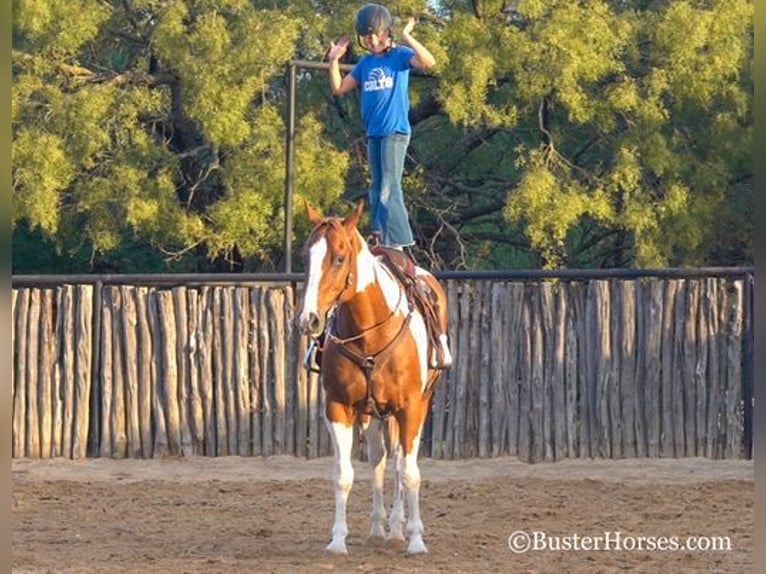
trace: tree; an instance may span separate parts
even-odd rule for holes
[[[413,77],[411,85],[413,136],[404,188],[418,242],[418,256],[433,267],[625,267],[753,264],[752,102],[753,98],[753,1],[747,0],[608,1],[604,0],[440,1],[409,0],[390,4],[397,23],[413,13],[421,18],[415,32],[438,58],[433,77]],[[322,60],[330,40],[352,32],[356,4],[331,0],[290,2],[143,0],[99,1],[15,0],[13,30],[13,212],[15,252],[25,238],[42,236],[67,257],[90,261],[90,270],[140,267],[140,260],[165,260],[170,270],[281,269],[283,232],[285,64],[290,59]],[[368,181],[363,136],[355,97],[332,98],[324,72],[301,72],[298,77],[298,130],[296,146],[296,242],[300,244],[307,230],[300,212],[303,197],[327,212],[340,211],[341,201],[364,193]],[[355,45],[346,63],[362,55]],[[155,258],[134,255],[150,249]]]
[[[144,0],[117,2],[47,0],[37,1],[17,0],[14,5],[13,175],[14,225],[22,220],[73,253],[85,247],[97,254],[111,253],[132,236],[143,238],[172,261],[194,251],[234,265],[251,256],[263,266],[273,265],[283,220],[284,142],[282,91],[274,82],[295,50],[301,20],[287,8],[267,8],[243,0],[185,2]],[[321,125],[309,114],[302,116],[298,157],[300,194],[321,205],[333,202],[341,193],[346,156],[322,145]]]
[[[747,1],[608,2],[604,1],[563,2],[473,2],[473,14],[454,5],[442,37],[447,63],[441,68],[439,96],[451,121],[472,130],[495,128],[493,139],[510,131],[516,143],[512,161],[517,171],[500,177],[504,184],[504,213],[509,224],[520,226],[542,265],[647,266],[752,263],[752,137],[753,2]],[[728,230],[741,229],[727,239],[718,230],[721,213],[731,222]],[[717,251],[733,258],[715,259]]]

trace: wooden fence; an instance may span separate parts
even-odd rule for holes
[[[512,455],[531,462],[576,457],[749,457],[752,432],[752,388],[747,379],[753,356],[746,354],[751,312],[743,293],[749,277],[658,278],[533,281],[447,279],[451,340],[457,363],[438,383],[422,446],[423,455],[446,459]],[[282,454],[311,457],[331,454],[331,445],[322,420],[323,400],[317,375],[307,375],[300,363],[308,342],[292,328],[300,282],[273,282],[267,284],[173,286],[67,284],[13,287],[12,452],[14,457],[160,457],[168,455],[244,456]]]

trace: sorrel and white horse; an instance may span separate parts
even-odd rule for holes
[[[423,538],[424,530],[419,507],[420,473],[417,460],[420,439],[433,387],[441,372],[429,368],[429,350],[425,319],[409,301],[403,287],[386,265],[369,250],[357,227],[364,203],[359,202],[355,210],[344,218],[324,218],[307,205],[308,217],[314,227],[306,243],[306,277],[302,303],[297,322],[301,331],[314,338],[325,332],[321,363],[321,379],[325,394],[325,420],[332,439],[334,459],[335,518],[328,552],[347,554],[346,539],[348,532],[346,517],[347,500],[355,477],[351,458],[355,421],[359,421],[366,434],[368,458],[373,471],[370,537],[386,537],[386,516],[383,487],[387,456],[395,457],[396,481],[392,509],[388,520],[388,538],[404,540],[404,492],[408,511],[406,531],[409,538],[407,554],[427,553]],[[438,298],[442,332],[446,332],[446,298],[443,290],[431,273],[417,269]]]

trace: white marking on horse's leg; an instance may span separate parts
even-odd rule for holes
[[[332,532],[332,540],[325,550],[333,553],[348,554],[345,541],[348,532],[346,518],[347,500],[353,484],[354,476],[354,470],[351,460],[351,453],[353,441],[353,426],[346,426],[341,423],[325,421],[332,439],[334,456],[333,478],[335,495],[335,517]]]
[[[420,516],[419,501],[419,491],[421,480],[420,473],[417,460],[420,440],[420,430],[414,439],[412,450],[404,456],[404,464],[403,481],[407,496],[407,502],[409,513],[409,518],[407,524],[407,532],[409,536],[409,544],[407,550],[408,555],[426,553],[427,549],[423,541],[424,527]]]
[[[369,424],[367,432],[367,448],[368,458],[372,471],[372,500],[370,538],[385,538],[385,528],[386,512],[384,502],[384,481],[386,466],[386,452],[383,438],[382,425],[381,421],[377,419],[372,419]]]
[[[398,540],[405,540],[403,529],[405,521],[405,516],[403,492],[403,457],[401,445],[396,445],[394,458],[395,462],[395,483],[393,497],[392,510],[389,519],[389,539]]]
[[[319,284],[321,277],[322,264],[327,252],[328,248],[326,239],[322,238],[315,242],[308,251],[308,268],[312,271],[307,278],[303,298],[303,305],[300,311],[299,322],[303,327],[309,323],[309,316],[311,313],[318,314],[318,302]]]

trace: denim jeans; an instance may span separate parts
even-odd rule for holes
[[[380,241],[382,245],[393,246],[406,246],[413,245],[414,241],[401,186],[405,157],[410,139],[410,134],[396,133],[381,137],[369,137],[367,141],[368,145],[368,159],[371,175],[371,182],[368,194],[372,230],[380,233]]]

